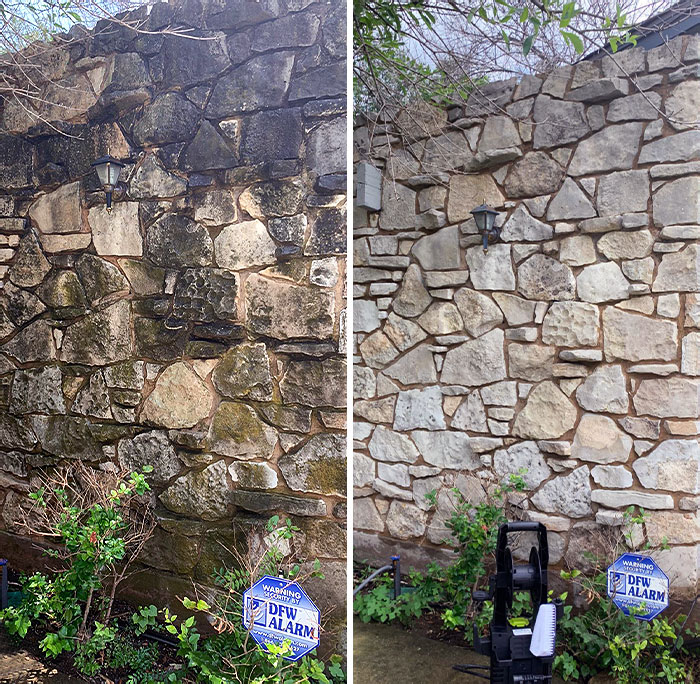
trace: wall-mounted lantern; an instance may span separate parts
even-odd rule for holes
[[[501,230],[494,225],[498,212],[484,203],[470,211],[474,218],[477,228],[483,239],[483,249],[484,253],[488,253],[488,244],[496,242],[499,238]]]
[[[108,154],[94,161],[92,164],[96,171],[103,189],[106,195],[106,208],[109,213],[112,209],[112,202],[113,194],[115,200],[121,199],[126,190],[126,186],[119,182],[119,177],[122,170],[126,165]]]

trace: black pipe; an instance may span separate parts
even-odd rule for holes
[[[394,566],[393,564],[383,566],[375,571],[360,584],[353,592],[353,597],[357,595],[360,591],[378,576],[388,571],[393,570]]]
[[[8,576],[7,559],[0,559],[1,572],[0,585],[0,606],[4,611],[8,606]]]
[[[394,589],[394,601],[401,595],[401,583],[400,560],[400,555],[396,555],[391,557],[393,571]]]

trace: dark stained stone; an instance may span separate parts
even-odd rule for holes
[[[121,118],[126,113],[138,107],[150,99],[151,95],[149,89],[144,87],[131,90],[115,90],[103,92],[95,105],[88,110],[88,118],[92,121],[107,121]]]
[[[45,304],[55,310],[54,314],[60,317],[75,317],[83,314],[87,303],[83,288],[77,276],[73,271],[59,270],[52,273],[37,289],[37,294]]]
[[[157,97],[144,111],[133,128],[134,141],[139,145],[158,145],[181,141],[189,139],[200,117],[200,112],[194,105],[178,94],[170,92]]]
[[[219,320],[229,320],[235,318],[236,312],[235,300],[238,288],[236,276],[233,272],[225,269],[209,268],[191,268],[184,271],[179,278],[176,286],[173,303],[173,315],[179,319],[203,322],[213,322]]]
[[[235,324],[219,322],[215,322],[201,325],[195,325],[193,332],[193,337],[208,340],[224,341],[231,342],[244,339],[246,336],[246,332],[244,326]]]
[[[344,361],[339,359],[327,359],[322,361],[312,360],[293,360],[289,362],[285,373],[280,383],[280,390],[284,402],[291,404],[300,404],[313,407],[328,406],[339,408],[345,407],[346,381],[346,365]]]
[[[129,284],[117,267],[105,260],[91,254],[83,254],[76,263],[76,270],[88,299],[91,304],[97,303],[112,294],[129,289]]]
[[[149,84],[150,79],[146,65],[142,57],[137,52],[128,52],[114,55],[114,66],[111,80],[109,86],[109,90],[130,90],[137,89]]]
[[[4,293],[7,297],[6,312],[12,322],[16,325],[20,327],[28,323],[46,310],[46,308],[39,298],[29,291],[15,287],[12,283],[7,283],[4,288]]]
[[[188,336],[187,326],[173,328],[166,324],[164,320],[136,317],[135,322],[135,339],[136,353],[140,356],[156,360],[170,360],[180,357],[184,351]]]
[[[30,450],[37,444],[37,438],[28,420],[25,420],[16,418],[4,412],[0,412],[0,446],[5,448]]]
[[[45,361],[55,358],[55,354],[52,330],[46,321],[39,319],[21,330],[8,342],[2,346],[2,351],[11,357],[22,363]]]
[[[82,417],[60,416],[32,416],[32,424],[34,432],[37,436],[43,450],[52,455],[68,458],[93,461],[103,459],[103,453],[100,445],[91,432],[88,421]]]
[[[336,98],[330,99],[311,101],[304,104],[303,109],[303,113],[305,117],[322,117],[333,116],[347,112],[347,104],[345,98]]]
[[[277,180],[256,184],[250,187],[241,195],[240,206],[255,218],[289,216],[299,213],[301,209],[305,190],[299,181],[285,181]]]
[[[300,111],[298,108],[260,112],[245,119],[243,123],[240,155],[242,163],[294,158],[299,156],[300,147],[303,140],[303,130]]]
[[[318,177],[315,184],[315,189],[320,192],[333,194],[347,191],[347,176],[343,173],[333,173],[324,175]]]
[[[346,236],[347,218],[345,208],[330,208],[320,210],[313,221],[311,227],[311,235],[304,253],[309,256],[344,254],[347,248]]]
[[[168,268],[206,266],[211,263],[213,255],[213,244],[208,232],[205,228],[185,216],[173,214],[166,214],[149,227],[146,236],[146,256],[156,265]]]
[[[213,169],[223,169],[235,167],[238,162],[235,154],[212,124],[205,120],[201,124],[194,138],[180,159],[180,167],[187,170],[198,171]]]
[[[311,409],[298,406],[289,406],[282,404],[273,404],[260,405],[260,412],[264,419],[280,429],[296,432],[308,433],[311,427]]]
[[[192,340],[187,343],[184,351],[184,355],[191,358],[206,359],[218,358],[227,351],[227,346],[221,343],[201,340]]]
[[[216,29],[233,29],[237,31],[273,19],[279,15],[280,11],[279,0],[228,0],[224,1],[220,0],[211,6],[206,18],[206,27]]]
[[[246,343],[234,347],[225,354],[212,372],[212,381],[219,393],[230,398],[247,398],[260,401],[272,401],[272,378],[270,372],[270,363],[265,345],[261,343],[254,344]]]
[[[230,64],[226,50],[224,34],[208,32],[205,36],[208,40],[196,40],[185,36],[167,35],[164,38],[162,54],[163,58],[163,83],[167,86],[177,85],[181,86],[199,82],[210,78],[224,71]],[[195,37],[202,34],[195,33],[191,34]]]
[[[206,85],[200,85],[189,89],[185,93],[186,98],[201,109],[204,106],[211,90],[210,86]]]
[[[257,52],[262,52],[272,49],[278,49],[289,48],[294,49],[311,45],[315,42],[320,22],[318,17],[308,11],[291,14],[271,22],[263,24],[255,29],[253,36],[252,49]]]
[[[334,3],[329,13],[325,16],[322,29],[323,35],[323,45],[328,53],[335,59],[346,59],[347,38],[346,13],[343,3]]]
[[[293,490],[328,495],[344,495],[346,491],[346,472],[345,437],[337,434],[318,434],[311,437],[302,448],[295,452],[281,456],[278,462],[279,467],[288,486]]]
[[[9,273],[10,281],[19,287],[31,287],[39,284],[50,270],[51,266],[43,253],[35,233],[30,230],[27,235],[21,239],[14,262],[10,268]]]
[[[236,113],[254,111],[260,109],[275,108],[283,105],[289,85],[294,59],[293,52],[279,52],[256,57],[219,78],[206,109],[207,117],[215,119],[227,117]]]
[[[280,494],[274,494],[257,491],[235,490],[231,494],[231,501],[239,508],[253,512],[262,513],[281,511],[289,515],[312,516],[327,516],[327,505],[322,499],[304,498]]]
[[[513,164],[505,182],[505,189],[508,197],[532,197],[556,192],[560,187],[564,176],[564,172],[559,165],[544,152],[538,151],[528,153],[521,159]]]
[[[159,486],[165,485],[168,481],[179,473],[182,467],[182,463],[176,454],[175,450],[170,442],[166,431],[152,430],[138,435],[130,439],[124,439],[119,442],[117,451],[120,464],[129,470],[140,471],[143,466],[149,465],[154,468],[147,478],[152,485]]]
[[[128,301],[120,300],[105,309],[91,313],[66,328],[61,351],[62,357],[67,362],[95,365],[102,365],[125,360],[131,356],[131,309]]]
[[[157,152],[158,157],[164,166],[170,169],[179,168],[180,162],[180,157],[188,143],[180,142],[182,143],[173,143],[159,148]]]
[[[7,189],[29,187],[32,183],[33,162],[32,157],[33,146],[25,138],[10,135],[0,135],[0,158],[2,162],[0,166],[0,187]]]
[[[293,103],[304,100],[313,99],[319,99],[339,96],[346,92],[346,73],[345,62],[339,62],[334,64],[317,68],[300,75],[296,75],[292,80],[289,90],[289,102]]]
[[[58,366],[43,367],[16,371],[14,375],[10,409],[13,414],[18,415],[29,413],[63,414],[66,410],[62,389],[62,374]]]
[[[131,49],[131,44],[138,34],[135,30],[109,19],[101,19],[95,25],[92,36],[89,43],[89,55],[94,56],[105,55],[117,52],[126,52]]]

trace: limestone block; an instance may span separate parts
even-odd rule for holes
[[[647,171],[636,171],[623,171],[605,175],[599,181],[597,202],[598,212],[601,216],[618,215],[626,213],[646,211],[650,194],[649,185],[649,179]]]
[[[690,176],[672,181],[661,187],[655,194],[653,200],[653,218],[656,226],[665,226],[679,224],[698,224],[700,220],[700,176]]]
[[[193,427],[200,421],[209,416],[213,399],[210,390],[190,367],[183,362],[178,362],[167,367],[159,377],[153,390],[146,400],[141,412],[141,419],[154,426],[169,428],[178,428]]]
[[[423,284],[420,268],[415,264],[411,264],[408,268],[405,274],[399,291],[393,301],[393,308],[396,314],[410,318],[413,318],[419,315],[428,307],[432,300],[432,298]]]
[[[592,494],[590,485],[589,468],[584,465],[576,469],[568,475],[558,475],[547,482],[531,497],[531,501],[539,510],[549,513],[557,513],[574,518],[581,518],[591,514],[591,506]]]
[[[437,382],[437,375],[430,345],[424,344],[417,347],[408,352],[383,370],[385,375],[399,381],[402,385],[425,384],[433,384]]]
[[[423,389],[417,389],[398,392],[393,429],[402,431],[415,429],[444,430],[446,426],[442,406],[442,396],[440,387],[434,386]]]
[[[640,415],[649,415],[657,417],[688,418],[700,418],[700,381],[677,377],[668,378],[650,379],[642,380],[633,399],[636,412]]]
[[[53,191],[42,195],[29,207],[29,216],[42,233],[52,234],[57,233],[72,233],[81,232],[82,224],[80,202],[80,181],[63,185]]]
[[[370,455],[376,460],[380,461],[397,462],[401,462],[410,464],[418,460],[420,453],[408,436],[397,432],[380,425],[376,427],[374,431],[368,447]]]
[[[664,254],[658,268],[656,277],[652,286],[652,292],[700,292],[700,247],[692,243],[677,253]]]
[[[420,326],[413,322],[400,317],[393,312],[388,315],[384,326],[383,331],[400,351],[404,351],[425,339],[427,335]]]
[[[580,143],[577,147],[568,169],[569,175],[578,176],[617,170],[625,170],[630,168],[638,150],[642,132],[642,123],[633,122],[614,126],[610,126],[593,135]]]
[[[518,292],[529,299],[544,301],[563,300],[573,299],[576,291],[576,282],[572,272],[569,267],[550,257],[540,254],[535,254],[518,266]]]
[[[264,224],[258,220],[252,220],[229,225],[224,227],[214,241],[214,253],[217,264],[221,267],[233,270],[241,270],[256,267],[270,265],[276,263],[276,245],[270,236]]]
[[[533,141],[534,149],[544,149],[558,147],[580,139],[590,132],[583,104],[556,100],[544,95],[536,97],[533,114],[533,118],[536,124]]]
[[[592,304],[580,302],[554,302],[550,307],[544,319],[542,327],[542,341],[546,344],[569,347],[594,346],[598,345],[600,328],[598,307]]]
[[[412,248],[412,252],[424,270],[439,270],[458,269],[461,265],[461,252],[459,248],[459,235],[458,226],[448,226],[430,235],[426,235],[417,241]]]
[[[700,333],[690,333],[683,338],[682,345],[682,351],[681,372],[686,375],[696,376],[700,375]]]
[[[502,228],[501,239],[507,242],[550,240],[553,235],[553,231],[552,227],[535,218],[530,215],[524,205],[520,204]]]
[[[552,470],[547,464],[542,453],[534,441],[526,441],[515,444],[507,449],[497,450],[494,455],[493,466],[495,471],[507,481],[510,475],[516,475],[524,469],[523,479],[527,489],[534,490],[546,479],[552,474]]]
[[[588,411],[612,413],[626,413],[629,404],[624,375],[620,366],[606,366],[599,368],[580,385],[576,392],[576,397],[580,406]]]
[[[427,513],[413,504],[399,501],[392,501],[386,519],[386,527],[391,536],[397,539],[413,539],[421,536],[425,533],[427,518]]]
[[[649,92],[647,93],[638,93],[617,99],[610,103],[608,110],[607,119],[610,122],[617,123],[629,121],[654,121],[659,115],[659,111],[661,108],[661,96],[655,92]]]
[[[441,469],[450,469],[462,471],[467,470],[475,470],[481,466],[481,462],[477,455],[471,450],[469,437],[462,432],[441,431],[437,432],[421,430],[414,430],[410,435],[417,446],[425,462]]]
[[[509,198],[535,197],[555,192],[559,189],[564,175],[562,168],[544,152],[529,152],[520,160],[513,164],[505,181],[505,190]]]
[[[682,130],[692,128],[697,119],[697,112],[700,105],[700,84],[694,80],[688,80],[680,83],[674,87],[666,98],[664,110],[669,119],[672,127],[676,130]]]
[[[468,395],[456,411],[452,419],[451,424],[452,428],[466,431],[483,433],[488,432],[486,414],[483,403],[478,391],[474,391]]]
[[[503,205],[504,197],[489,174],[477,174],[461,175],[457,174],[451,176],[449,186],[449,195],[447,207],[447,214],[449,223],[457,223],[471,218],[471,210],[484,203],[496,209]]]
[[[645,509],[654,510],[673,508],[673,500],[671,496],[666,494],[655,494],[628,490],[618,491],[617,490],[594,490],[591,494],[591,500],[595,503],[601,504],[610,508],[626,508],[630,506],[637,506]]]
[[[675,491],[680,491],[696,494],[700,493],[700,445],[697,440],[666,439],[647,455],[636,459],[633,464],[633,468],[643,486],[648,489]]]
[[[468,341],[455,348],[449,350],[446,355],[441,377],[442,383],[461,384],[467,386],[478,386],[498,381],[506,378],[506,372],[503,346],[504,334],[502,330],[495,329],[474,340]]]
[[[627,299],[629,295],[629,285],[618,264],[611,262],[607,262],[586,266],[577,277],[576,280],[579,296],[583,301],[597,303]]]
[[[565,394],[551,381],[545,381],[533,389],[528,395],[526,404],[517,415],[513,429],[514,434],[523,438],[542,439],[557,439],[573,428],[577,418],[577,411]]]
[[[164,506],[169,510],[186,515],[194,515],[205,520],[216,520],[222,518],[226,515],[229,505],[229,489],[226,476],[227,470],[225,461],[218,461],[200,471],[192,471],[179,478],[167,489],[159,497]]]
[[[633,479],[631,473],[622,466],[598,465],[591,469],[591,474],[596,484],[606,488],[621,489],[631,487],[633,483]]]
[[[269,278],[253,273],[246,281],[245,292],[247,320],[250,328],[257,333],[280,339],[307,337],[326,339],[333,336],[335,323],[335,296],[333,292],[286,282],[279,279]],[[295,316],[289,316],[290,311],[296,312]]]
[[[532,381],[543,380],[552,376],[556,352],[555,347],[530,344],[524,344],[510,343],[508,347],[509,373],[511,377]]]
[[[480,245],[466,249],[466,258],[470,271],[470,275],[473,287],[478,290],[503,290],[510,291],[515,289],[515,275],[513,271],[511,260],[511,246],[503,244],[490,245],[488,252],[485,253]]]
[[[619,359],[634,361],[654,360],[658,359],[668,361],[675,359],[678,345],[677,328],[675,322],[652,319],[638,314],[625,312],[614,307],[606,307],[603,313],[603,333],[605,354],[608,361]]]
[[[614,421],[610,417],[591,414],[584,414],[579,423],[572,446],[571,456],[580,460],[603,464],[618,462],[626,462],[630,455],[632,447],[632,439],[618,428]]]
[[[464,322],[464,327],[471,336],[478,337],[486,333],[498,325],[503,321],[503,314],[490,298],[470,288],[462,288],[454,295],[454,301]]]
[[[588,198],[578,185],[570,178],[566,178],[561,188],[551,201],[547,213],[547,221],[583,219],[591,218],[596,216],[596,211]]]
[[[344,435],[330,433],[313,435],[298,451],[281,456],[278,461],[278,465],[289,488],[296,491],[311,492],[326,495],[344,496],[346,492],[346,441]]]

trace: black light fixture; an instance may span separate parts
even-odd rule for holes
[[[483,247],[484,253],[488,253],[488,245],[497,241],[500,235],[500,228],[494,226],[498,212],[484,203],[470,211],[474,218],[477,228],[483,239]]]
[[[125,165],[117,159],[108,154],[95,160],[92,164],[96,171],[103,189],[106,195],[106,208],[109,213],[112,209],[112,203],[113,193],[115,200],[119,199],[124,193],[126,189],[125,185],[119,182],[119,177],[121,172]]]

